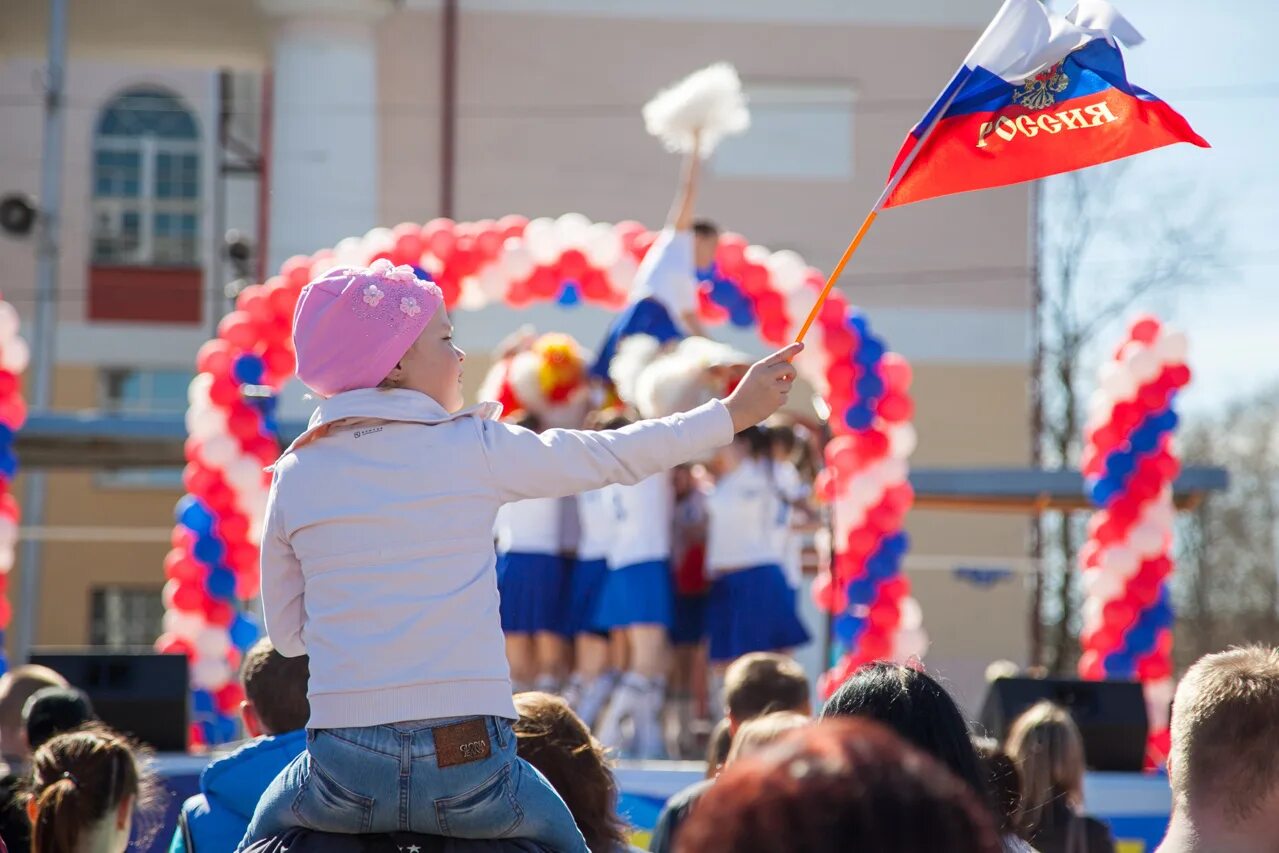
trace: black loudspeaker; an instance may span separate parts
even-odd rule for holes
[[[1088,768],[1100,771],[1139,772],[1143,769],[1148,727],[1146,708],[1141,685],[1136,682],[1114,681],[1087,681],[1060,679],[1003,678],[991,683],[980,716],[980,722],[992,736],[1003,742],[1012,724],[1023,711],[1041,700],[1049,700],[1068,710],[1081,731]]]
[[[88,694],[100,719],[113,729],[127,734],[159,751],[186,752],[188,725],[188,663],[185,655],[165,655],[147,652],[130,653],[89,651],[37,651],[31,657],[31,663],[46,666],[60,673],[74,686]]]

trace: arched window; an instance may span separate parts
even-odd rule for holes
[[[199,261],[200,177],[199,132],[193,115],[176,96],[157,88],[141,87],[126,90],[103,108],[95,129],[93,179],[93,262],[102,265],[195,266]]]

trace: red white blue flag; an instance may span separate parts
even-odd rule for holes
[[[1179,142],[1209,147],[1180,114],[1160,99],[1128,81],[1118,42],[1134,47],[1142,36],[1105,0],[1082,0],[1065,18],[1053,15],[1037,0],[1007,0],[944,92],[906,139],[893,166],[889,184],[897,183],[882,206],[902,205],[934,197],[1013,184],[1104,163]]]

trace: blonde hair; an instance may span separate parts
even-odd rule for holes
[[[1260,810],[1279,785],[1279,764],[1274,753],[1279,740],[1279,649],[1256,645],[1204,656],[1187,671],[1176,690],[1171,721],[1170,773],[1173,790],[1179,802],[1193,796],[1197,806],[1207,803],[1219,809],[1229,819],[1237,822],[1247,819]]]
[[[1072,809],[1079,809],[1082,805],[1082,793],[1085,759],[1081,733],[1067,710],[1049,701],[1041,701],[1024,712],[1012,725],[1007,740],[1007,752],[1017,765],[1021,778],[1021,800],[1016,823],[1025,838],[1032,838],[1045,822],[1054,802],[1063,798]]]
[[[739,759],[753,756],[791,731],[808,726],[812,721],[808,716],[792,711],[777,711],[753,719],[741,725],[733,738],[731,747],[725,762],[725,766],[730,765]]]

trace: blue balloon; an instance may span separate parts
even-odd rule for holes
[[[218,743],[225,743],[235,740],[239,734],[239,724],[235,717],[228,715],[219,715],[216,719],[215,729]]]
[[[881,378],[874,374],[867,374],[857,380],[855,386],[858,396],[864,399],[878,399],[884,392],[884,384]]]
[[[864,618],[853,616],[849,614],[843,614],[835,619],[834,624],[835,635],[847,646],[853,646],[865,628],[866,622]]]
[[[1159,438],[1159,431],[1152,426],[1151,422],[1147,421],[1137,428],[1130,437],[1129,442],[1135,455],[1146,455],[1154,451],[1157,446]]]
[[[198,537],[192,548],[193,556],[206,566],[214,567],[220,564],[226,555],[225,545],[219,540],[211,536],[206,535]]]
[[[1179,417],[1174,410],[1168,409],[1159,416],[1158,423],[1163,432],[1170,432],[1176,429],[1179,423]]]
[[[577,283],[572,281],[565,281],[557,300],[558,304],[565,307],[573,307],[579,305],[581,301],[581,297],[579,287]]]
[[[234,599],[236,586],[235,574],[224,568],[214,568],[208,574],[205,581],[205,587],[211,597],[222,600]]]
[[[12,480],[18,471],[19,465],[18,459],[11,447],[5,447],[0,452],[0,472],[7,480]]]
[[[260,638],[260,631],[257,625],[243,613],[239,613],[227,631],[234,646],[242,652],[246,652]]]
[[[180,500],[177,507],[178,521],[199,536],[207,535],[211,531],[214,520],[212,514],[199,498],[188,495]]]
[[[254,385],[261,384],[265,368],[263,360],[259,357],[250,353],[243,353],[235,359],[231,372],[239,383]]]
[[[855,354],[855,360],[860,364],[866,367],[874,365],[883,357],[885,350],[883,343],[876,338],[867,335],[862,341]]]
[[[1144,625],[1139,622],[1128,631],[1124,643],[1124,648],[1126,652],[1134,657],[1149,653],[1156,646],[1157,630],[1148,625]]]
[[[1115,652],[1106,656],[1103,662],[1104,669],[1108,678],[1129,678],[1134,674],[1135,666],[1135,661],[1132,656],[1122,652]]]
[[[898,560],[905,555],[909,548],[909,539],[907,535],[904,531],[898,531],[897,533],[885,538],[881,546],[881,551],[888,553]]]
[[[220,743],[217,737],[218,731],[217,724],[214,718],[199,719],[198,724],[204,741],[208,744]]]
[[[866,571],[867,576],[876,580],[886,580],[895,574],[897,566],[892,557],[881,552],[874,555],[867,560]]]
[[[859,311],[853,310],[848,313],[846,320],[846,326],[860,337],[864,339],[869,333],[869,324],[865,315]]]
[[[1109,504],[1118,491],[1118,487],[1114,481],[1107,477],[1102,477],[1094,482],[1090,487],[1090,496],[1094,505],[1101,506],[1105,506]]]
[[[414,274],[418,279],[429,282],[433,282],[434,280],[428,272],[420,266],[412,265],[412,269]]]
[[[713,260],[708,266],[696,269],[696,276],[699,281],[708,282],[714,282],[718,276],[718,266]]]
[[[747,328],[753,326],[756,321],[754,310],[748,302],[744,302],[730,308],[730,322],[735,326],[742,328]]]
[[[876,591],[874,582],[866,577],[850,582],[847,589],[847,596],[850,605],[868,605],[874,601]]]
[[[192,690],[192,704],[194,712],[198,714],[210,714],[215,712],[215,701],[213,695],[209,691],[197,688]]]
[[[1112,453],[1105,459],[1105,468],[1108,476],[1118,479],[1125,478],[1135,470],[1136,462],[1134,454],[1120,450]]]
[[[0,423],[0,445],[6,446],[10,444],[14,437],[14,432],[11,427],[6,424]]]
[[[845,422],[850,429],[855,430],[865,430],[872,424],[874,416],[872,411],[863,404],[859,403],[849,407],[844,416]]]

